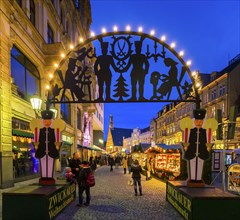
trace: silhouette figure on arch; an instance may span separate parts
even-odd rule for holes
[[[181,85],[180,83],[182,79],[182,77],[186,70],[185,68],[182,69],[181,78],[178,82],[178,70],[176,66],[178,63],[172,59],[170,58],[165,58],[164,61],[165,66],[170,67],[169,72],[168,70],[168,75],[162,74],[161,75],[162,78],[161,79],[163,83],[161,85],[158,89],[157,92],[161,94],[159,98],[160,99],[162,99],[165,95],[169,95],[167,97],[167,99],[169,99],[172,89],[172,87],[176,87],[178,92],[178,94],[181,98],[181,93],[180,89]]]
[[[110,67],[111,67],[117,72],[118,70],[111,55],[108,55],[108,42],[101,42],[102,55],[98,56],[95,62],[94,67],[94,71],[96,76],[97,76],[99,88],[99,98],[95,101],[103,101],[104,86],[104,82],[106,86],[106,96],[105,101],[114,101],[111,97],[111,89],[110,91],[111,86],[112,74]]]
[[[127,101],[136,101],[137,99],[136,95],[137,91],[137,84],[138,82],[139,90],[138,88],[139,94],[139,101],[144,101],[148,100],[144,98],[144,87],[145,77],[148,72],[149,68],[149,64],[148,59],[144,54],[141,54],[142,46],[142,41],[135,41],[135,51],[136,53],[131,55],[129,59],[129,61],[126,67],[125,66],[125,71],[127,71],[130,67],[132,64],[132,70],[130,75],[131,79],[132,91],[132,97]]]
[[[82,67],[79,66],[79,67],[76,66],[77,59],[75,58],[69,58],[68,67],[65,74],[65,81],[63,78],[62,72],[61,70],[57,70],[57,72],[63,84],[63,91],[62,95],[61,100],[62,101],[64,97],[66,89],[68,89],[71,91],[72,99],[75,100],[74,95],[77,97],[78,101],[81,101],[85,95],[82,90],[77,84],[81,82],[77,78],[77,77],[82,70]],[[75,68],[77,67],[77,69]]]

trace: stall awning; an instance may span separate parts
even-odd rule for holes
[[[62,146],[65,145],[63,146],[67,146],[71,147],[73,143],[66,141],[62,141]]]
[[[97,147],[92,146],[94,147],[87,146],[83,146],[79,144],[78,143],[77,148],[84,148],[88,150],[101,151],[101,149]]]
[[[34,134],[30,132],[18,130],[16,129],[12,129],[12,135],[17,136],[29,138],[33,138],[34,136]]]

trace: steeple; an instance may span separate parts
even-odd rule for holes
[[[109,128],[112,129],[114,128],[113,117],[114,116],[110,115]]]

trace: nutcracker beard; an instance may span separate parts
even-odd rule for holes
[[[191,181],[202,181],[202,175],[204,160],[200,159],[202,158],[196,157],[190,160],[189,161],[189,166],[188,164],[189,170],[189,176]]]
[[[44,157],[40,159],[41,173],[41,177],[44,178],[53,178],[54,164],[54,159],[47,155],[44,156]]]

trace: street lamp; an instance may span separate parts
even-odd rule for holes
[[[33,95],[31,99],[30,97],[30,101],[33,109],[35,113],[36,118],[41,118],[40,113],[41,111],[42,99],[41,99],[36,95],[34,95],[34,97]],[[49,110],[53,112],[54,114],[54,118],[56,118],[57,114],[57,109],[53,106],[51,106]],[[46,109],[48,110],[50,103],[49,105],[49,100],[47,100],[46,103],[47,104]]]
[[[37,113],[41,110],[42,100],[36,95],[35,95],[31,98],[30,99],[31,104],[36,116],[36,118],[40,118],[39,114]]]

